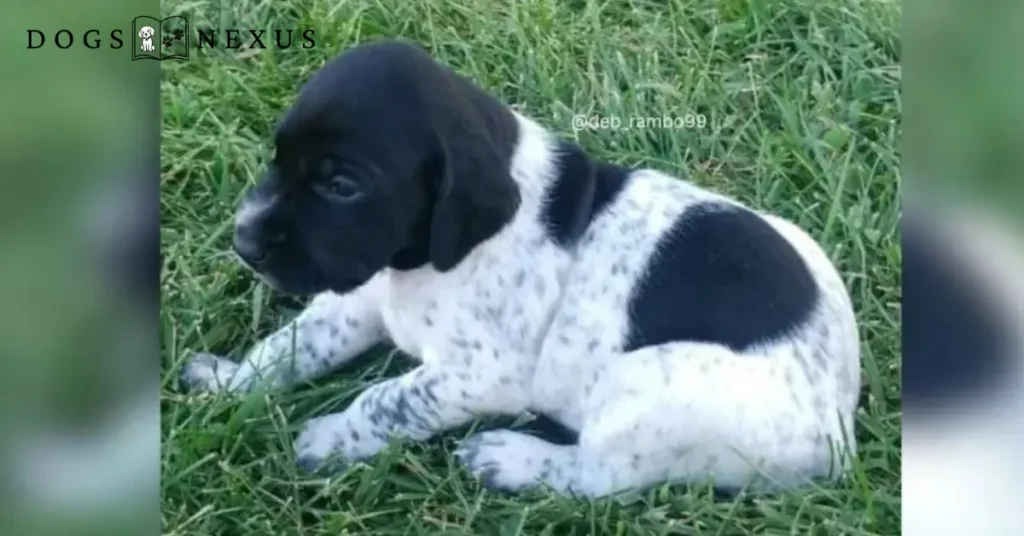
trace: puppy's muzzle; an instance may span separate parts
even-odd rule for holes
[[[256,222],[250,223],[241,223],[235,226],[233,241],[233,247],[235,251],[242,260],[254,269],[258,270],[264,267],[267,261],[281,246],[286,241],[283,233],[275,232]]]
[[[251,228],[251,226],[237,226],[233,238],[233,247],[236,253],[248,264],[255,268],[259,268],[269,257],[272,245],[269,241],[262,238],[260,233]]]

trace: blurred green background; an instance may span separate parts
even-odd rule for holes
[[[159,13],[158,3],[119,0],[84,3],[43,0],[3,4],[0,14],[0,288],[0,534],[71,534],[136,535],[159,531],[159,443],[156,351],[157,242],[158,222],[159,66],[154,62],[131,62],[130,48],[109,49],[109,31],[120,27],[129,36],[134,15]],[[66,28],[76,36],[73,46],[64,51],[54,46],[52,34]],[[48,33],[46,47],[28,51],[28,28]],[[104,45],[94,51],[83,46],[83,33],[91,29],[99,29]]]

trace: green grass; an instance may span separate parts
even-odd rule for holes
[[[858,0],[692,1],[478,0],[246,0],[222,3],[178,0],[165,3],[164,14],[186,12],[195,27],[316,28],[317,47],[311,50],[205,53],[187,63],[165,62],[162,87],[163,393],[163,532],[169,534],[240,535],[439,534],[493,535],[716,534],[898,534],[900,530],[899,249],[896,227],[899,211],[899,7],[895,2]],[[189,398],[177,393],[174,376],[192,349],[235,355],[281,324],[300,305],[263,287],[227,254],[232,213],[243,189],[252,184],[268,153],[268,133],[303,81],[328,58],[351,44],[383,36],[402,36],[420,41],[438,57],[514,106],[602,158],[688,176],[693,181],[794,220],[822,242],[843,273],[855,301],[863,342],[864,395],[858,419],[859,465],[844,484],[747,502],[715,502],[707,491],[672,487],[652,490],[633,502],[584,502],[535,494],[513,497],[484,491],[452,461],[452,435],[426,445],[398,445],[340,478],[319,480],[297,474],[291,449],[296,426],[309,416],[342,409],[367,384],[409,367],[407,359],[387,354],[294,392],[270,396]],[[701,114],[708,122],[701,128],[572,131],[575,114],[617,117]]]

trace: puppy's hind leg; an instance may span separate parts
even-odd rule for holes
[[[598,364],[586,391],[574,489],[577,495],[597,497],[666,483],[712,485],[718,490],[768,491],[807,483],[810,477],[825,476],[833,467],[826,432],[837,432],[834,419],[823,418],[829,410],[815,407],[812,398],[828,406],[825,391],[816,392],[798,372],[798,365],[786,355],[742,355],[718,345],[698,343],[671,343],[630,352]]]
[[[578,447],[574,445],[557,445],[525,433],[509,430],[493,430],[479,433],[465,440],[455,454],[470,473],[479,478],[485,487],[508,492],[518,492],[537,487],[546,487],[560,494],[567,494],[573,485],[577,471],[577,457]]]
[[[838,455],[826,441],[830,434],[841,435],[837,419],[824,417],[831,412],[827,388],[817,391],[785,355],[740,355],[716,344],[674,343],[647,348],[599,361],[582,387],[580,405],[582,421],[578,444],[570,446],[553,445],[531,436],[509,431],[485,432],[468,440],[458,454],[464,463],[489,486],[515,491],[544,484],[557,492],[592,499],[628,491],[639,491],[662,483],[712,485],[717,491],[770,491],[805,483],[812,477],[834,476]]]

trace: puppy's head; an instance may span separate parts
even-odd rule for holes
[[[326,64],[300,89],[296,102],[280,122],[274,135],[275,153],[262,179],[244,198],[236,218],[234,247],[244,262],[280,291],[306,295],[326,290],[345,292],[361,285],[386,266],[403,271],[429,264],[441,272],[452,269],[476,246],[496,233],[511,219],[519,204],[519,190],[509,174],[510,159],[518,135],[515,117],[501,103],[433,59],[422,49],[400,41],[380,41],[352,48]]]
[[[148,26],[143,26],[139,31],[139,36],[144,39],[152,37],[155,33],[155,31],[152,27]]]

